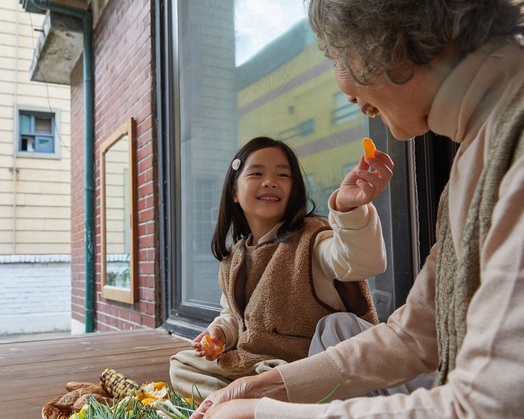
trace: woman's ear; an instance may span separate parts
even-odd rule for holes
[[[390,70],[386,73],[386,77],[391,83],[396,84],[402,84],[407,82],[413,78],[415,70],[414,69],[414,64],[408,62],[404,63],[406,64],[399,65],[394,68]]]

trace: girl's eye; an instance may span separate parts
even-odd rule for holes
[[[253,172],[248,175],[250,176],[261,176],[261,173],[259,172]]]
[[[286,173],[282,173],[277,176],[281,177],[285,177],[289,178],[290,176],[290,174]]]

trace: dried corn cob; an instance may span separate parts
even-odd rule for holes
[[[112,369],[105,369],[99,378],[99,382],[108,393],[115,398],[120,399],[129,396],[137,395],[138,397],[139,390],[141,386],[135,381],[125,377],[123,374],[119,373]]]

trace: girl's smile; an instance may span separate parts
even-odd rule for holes
[[[265,194],[260,196],[259,195],[258,199],[263,201],[274,202],[280,201],[280,199],[278,196],[271,194]]]

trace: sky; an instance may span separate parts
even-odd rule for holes
[[[238,66],[255,54],[267,44],[285,32],[295,24],[306,16],[303,0],[235,0],[235,26],[236,48],[236,65]]]

